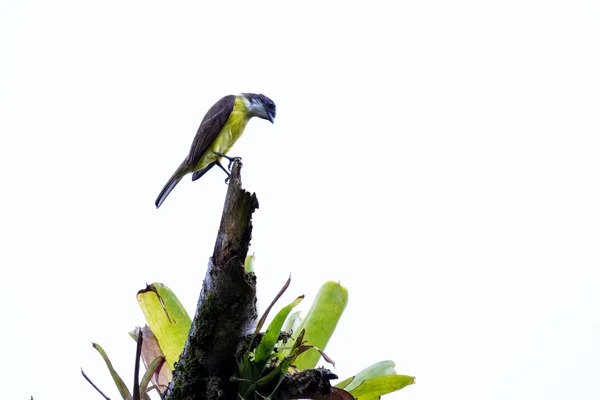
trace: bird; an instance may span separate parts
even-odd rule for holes
[[[155,201],[156,209],[160,207],[170,193],[185,175],[192,173],[192,181],[199,179],[214,166],[219,166],[229,177],[229,173],[220,162],[223,157],[230,161],[229,168],[233,158],[226,156],[227,153],[243,133],[248,121],[254,116],[274,123],[276,115],[276,105],[270,98],[262,94],[248,93],[242,93],[238,95],[228,95],[221,98],[208,110],[201,123],[191,145],[189,153],[165,185]]]

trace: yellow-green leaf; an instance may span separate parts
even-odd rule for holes
[[[282,327],[287,317],[292,309],[301,302],[304,296],[300,296],[293,301],[293,302],[281,309],[272,321],[263,336],[256,350],[254,363],[260,368],[257,368],[259,373],[262,373],[263,368],[269,360],[279,336]]]
[[[183,306],[175,295],[166,285],[159,283],[153,283],[137,293],[137,298],[140,306],[145,316],[147,322],[150,328],[157,339],[161,349],[166,358],[168,366],[173,370],[174,364],[178,360],[186,341],[191,324],[191,320],[188,315]]]
[[[329,281],[322,285],[306,317],[298,328],[298,331],[305,330],[304,341],[320,350],[324,350],[334,331],[340,318],[344,311],[348,301],[348,290],[337,282]],[[312,348],[297,357],[294,363],[299,370],[314,368],[317,364],[321,356],[318,350]]]
[[[365,380],[364,382],[354,389],[349,391],[350,394],[358,400],[370,400],[377,399],[381,396],[401,389],[407,386],[415,383],[415,377],[403,375],[388,375],[384,376],[380,376]]]
[[[165,361],[165,357],[161,356],[152,361],[148,366],[146,371],[140,383],[139,388],[141,395],[146,394],[149,384],[153,376],[156,375],[163,365]]]
[[[248,273],[254,272],[254,262],[256,258],[257,257],[253,254],[251,255],[247,255],[245,259],[245,271]]]
[[[397,373],[394,369],[395,365],[393,361],[389,360],[385,360],[372,365],[356,374],[356,375],[336,384],[335,387],[341,388],[347,391],[351,391],[365,381],[365,380],[379,376],[391,375],[395,375]]]

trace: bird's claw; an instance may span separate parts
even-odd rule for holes
[[[242,158],[240,157],[232,157],[230,158],[229,159],[228,170],[231,171],[232,167],[234,161],[238,161],[240,164],[240,166],[243,166],[242,162]]]
[[[241,162],[242,158],[240,157],[230,157],[222,153],[213,151],[213,153],[219,156],[228,160],[229,160],[228,169],[230,172],[234,161],[239,161],[241,165]]]

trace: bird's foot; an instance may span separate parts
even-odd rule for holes
[[[230,160],[228,167],[229,170],[231,170],[232,166],[234,161],[238,161],[240,164],[240,166],[243,166],[242,162],[242,158],[240,157],[233,157],[232,160]]]
[[[241,163],[242,158],[240,157],[230,157],[222,153],[218,152],[212,152],[215,154],[228,160],[229,160],[228,169],[229,170],[231,170],[233,163],[233,162],[237,160],[238,161]]]
[[[225,182],[227,185],[230,178],[230,172],[226,170],[223,166],[219,161],[215,161],[216,165],[221,169],[227,174],[227,179],[226,177]]]

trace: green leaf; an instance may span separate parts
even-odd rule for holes
[[[368,379],[354,389],[349,391],[352,396],[359,400],[376,400],[381,396],[401,389],[407,386],[415,383],[415,377],[403,375],[388,375],[384,376],[380,376]]]
[[[247,385],[240,385],[239,392],[244,393],[243,398],[252,398],[253,393],[259,388],[264,386],[271,382],[274,378],[283,375],[279,367],[276,367],[268,374],[253,382],[253,383],[249,381]]]
[[[342,381],[338,382],[334,387],[338,388],[343,389],[351,382],[355,379],[355,376],[350,376],[352,377],[347,378]]]
[[[238,366],[238,370],[239,378],[245,381],[249,381],[253,377],[252,370],[252,364],[249,359],[249,353],[244,353],[241,357],[236,360]]]
[[[132,400],[132,396],[124,382],[120,377],[113,367],[111,362],[105,351],[103,350],[101,346],[93,342],[92,345],[100,354],[104,360],[115,383],[120,393],[123,400]]]
[[[300,296],[293,302],[284,308],[278,313],[261,339],[255,352],[253,362],[250,362],[248,353],[243,354],[238,362],[239,377],[244,380],[239,387],[239,392],[245,394],[245,397],[250,398],[246,395],[255,381],[260,378],[267,363],[271,356],[274,347],[278,339],[281,328],[291,309],[301,301],[304,296]],[[289,286],[292,278],[288,278],[285,284],[273,300],[259,321],[250,342],[252,344],[266,320],[268,314],[277,301],[283,294]]]
[[[322,285],[306,317],[298,330],[305,330],[304,340],[309,344],[321,350],[325,350],[327,344],[333,334],[339,320],[344,311],[348,301],[348,290],[337,282],[329,281]],[[307,351],[295,360],[296,367],[300,370],[314,368],[317,364],[321,356],[318,350],[313,348]]]
[[[148,387],[152,377],[159,372],[165,361],[165,357],[159,357],[152,361],[149,365],[140,383],[139,389],[141,394],[145,394],[148,390]]]
[[[277,383],[275,387],[270,395],[266,397],[266,400],[270,400],[274,398],[273,397],[281,384],[285,378],[285,374],[281,374]]]
[[[342,381],[334,386],[340,388],[350,391],[358,386],[367,379],[373,378],[379,376],[391,375],[395,375],[396,371],[394,370],[395,364],[393,361],[387,360],[386,361],[382,361],[372,365],[364,369],[354,376]]]
[[[271,322],[260,342],[257,348],[254,361],[260,373],[257,377],[259,377],[267,362],[270,358],[284,323],[291,310],[301,302],[304,296],[300,296],[293,301],[293,302],[281,309]]]
[[[250,273],[250,272],[254,272],[254,262],[256,258],[254,254],[246,256],[245,261],[245,266],[244,264],[245,270],[245,272]]]
[[[191,324],[191,320],[188,315],[183,306],[175,295],[166,285],[159,283],[153,283],[137,293],[137,298],[140,306],[144,314],[150,328],[156,337],[169,367],[174,370],[174,363],[178,360],[187,339]]]
[[[302,330],[298,335],[298,337],[291,350],[290,355],[286,356],[279,365],[274,368],[270,373],[247,385],[240,385],[240,392],[243,392],[245,398],[251,398],[253,393],[258,389],[267,385],[275,378],[279,377],[280,380],[285,375],[298,355],[312,347],[300,345],[303,341],[304,331]]]

